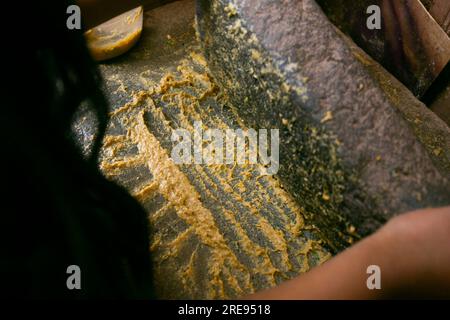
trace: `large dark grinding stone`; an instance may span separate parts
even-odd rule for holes
[[[336,250],[346,246],[346,231],[352,223],[362,235],[372,232],[389,218],[398,213],[424,207],[450,204],[450,129],[421,103],[399,82],[357,47],[333,26],[313,0],[284,1],[258,0],[198,0],[197,5],[198,31],[210,69],[230,98],[240,116],[253,128],[280,128],[280,177],[286,189],[312,214],[308,218],[318,226]]]

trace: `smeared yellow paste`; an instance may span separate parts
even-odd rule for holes
[[[191,165],[189,170],[194,170],[202,190],[201,194],[182,169],[172,161],[168,152],[148,128],[144,118],[145,113],[151,113],[154,118],[170,130],[170,123],[158,105],[163,102],[171,107],[179,109],[178,122],[184,129],[193,130],[192,119],[207,119],[211,127],[228,130],[228,125],[217,117],[213,117],[203,103],[206,99],[225,100],[208,72],[195,72],[191,65],[206,67],[206,62],[200,54],[193,52],[190,60],[186,60],[177,68],[177,72],[166,74],[161,81],[145,91],[134,93],[130,102],[112,112],[111,116],[120,121],[127,130],[126,134],[118,136],[107,136],[104,140],[101,168],[105,175],[113,178],[127,168],[143,165],[147,166],[153,176],[152,181],[134,190],[130,190],[137,200],[143,203],[148,199],[162,194],[167,203],[149,217],[153,223],[172,210],[189,226],[170,241],[165,243],[158,232],[153,237],[150,249],[155,253],[154,258],[155,267],[162,271],[170,264],[178,263],[176,258],[184,244],[192,239],[193,234],[211,252],[206,265],[198,266],[198,247],[194,250],[185,265],[177,265],[177,272],[170,275],[172,279],[162,279],[158,281],[174,281],[184,289],[183,298],[232,298],[255,292],[254,280],[255,276],[263,277],[269,286],[275,286],[278,276],[287,280],[289,272],[302,273],[309,270],[309,255],[314,252],[320,263],[331,257],[320,241],[303,238],[303,231],[315,228],[305,225],[302,210],[281,187],[277,179],[263,174],[264,170],[260,165]],[[237,235],[236,239],[227,239],[216,222],[213,213],[204,205],[202,196],[217,202],[221,201],[207,185],[223,188],[232,199],[244,208],[244,213],[255,217],[257,224],[249,227],[261,232],[270,244],[269,248],[253,241],[249,232],[239,221],[235,212],[223,206],[220,213]],[[206,290],[200,292],[196,289],[195,272],[204,267],[203,272],[208,284]],[[284,227],[280,228],[272,225],[266,216],[260,214],[269,204],[274,216],[283,221]],[[230,247],[230,241],[235,241],[244,254],[252,260],[253,266],[246,265]],[[123,158],[118,155],[118,151],[130,145],[137,146],[138,155]],[[293,241],[301,248],[293,254],[289,250]],[[235,118],[240,127],[246,129],[241,119]],[[280,262],[274,263],[273,254],[279,256]],[[293,266],[292,259],[297,260],[300,267]],[[218,184],[211,179],[211,173],[218,180]],[[243,193],[251,193],[251,197],[243,197]],[[234,293],[230,294],[226,287],[233,289]],[[190,88],[189,94],[185,89]]]

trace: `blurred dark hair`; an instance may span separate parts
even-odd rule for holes
[[[16,15],[4,43],[6,73],[2,74],[6,83],[3,87],[1,121],[3,186],[1,207],[0,234],[1,251],[0,266],[2,296],[22,297],[91,298],[97,297],[116,298],[153,298],[149,241],[148,220],[142,208],[125,190],[104,178],[98,168],[96,161],[107,121],[107,102],[101,90],[101,77],[86,48],[81,30],[68,30],[66,24],[68,3],[63,1],[32,2],[23,8],[16,8],[10,13]],[[71,124],[75,113],[83,101],[90,106],[97,117],[97,134],[90,159],[84,159],[71,135]],[[78,265],[81,270],[81,290],[68,290],[65,283],[69,275],[66,271],[69,265]]]

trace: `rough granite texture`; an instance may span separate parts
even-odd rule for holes
[[[193,0],[175,2],[144,13],[144,26],[142,36],[137,45],[126,54],[101,65],[100,70],[105,82],[105,91],[110,102],[111,111],[107,133],[103,140],[100,159],[100,168],[105,176],[128,190],[139,202],[147,213],[151,229],[151,246],[155,290],[159,299],[218,299],[237,298],[273,286],[305,272],[329,259],[331,255],[317,229],[303,219],[304,210],[278,183],[272,176],[263,175],[262,165],[214,165],[176,164],[169,158],[175,144],[171,138],[173,130],[179,128],[191,130],[195,120],[203,122],[205,128],[234,129],[241,128],[242,121],[231,111],[227,97],[217,87],[201,54],[194,27],[195,4]],[[73,126],[75,137],[85,154],[89,154],[96,131],[95,115],[86,107],[81,110]]]
[[[346,235],[352,224],[361,235],[371,233],[391,217],[399,213],[419,208],[450,204],[450,128],[415,98],[407,89],[334,27],[313,0],[294,1],[246,0],[199,0],[197,4],[198,33],[210,68],[217,81],[228,94],[237,112],[250,128],[280,128],[281,139],[279,176],[285,188],[311,213],[307,218],[319,227],[331,247],[337,251],[347,246]]]

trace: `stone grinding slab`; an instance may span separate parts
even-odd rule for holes
[[[151,252],[153,261],[156,290],[159,298],[182,299],[235,298],[272,286],[304,272],[328,259],[332,255],[318,229],[304,220],[304,208],[283,189],[276,178],[262,175],[260,165],[176,165],[169,159],[173,145],[171,139],[172,130],[178,128],[192,129],[193,122],[200,119],[207,128],[245,128],[239,116],[234,113],[228,99],[221,91],[210,74],[205,61],[201,54],[194,27],[194,0],[174,3],[145,13],[143,34],[139,43],[127,54],[100,66],[111,108],[110,121],[101,152],[100,167],[106,177],[125,187],[142,205],[148,213],[152,228]],[[87,154],[95,132],[95,120],[85,108],[74,125],[74,134]]]
[[[200,0],[197,4],[197,16],[199,35],[209,67],[218,83],[227,93],[238,114],[249,127],[281,128],[280,163],[279,177],[287,191],[306,208],[308,222],[316,224],[333,249],[340,250],[347,245],[345,238],[349,223],[364,235],[373,232],[391,217],[399,213],[424,207],[450,205],[450,128],[414,97],[404,86],[375,62],[332,25],[314,0],[290,1],[250,0]]]

